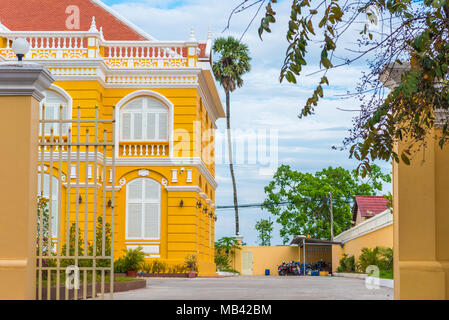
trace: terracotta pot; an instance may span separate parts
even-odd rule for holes
[[[197,277],[197,273],[194,271],[190,271],[189,274],[189,278],[193,278]]]
[[[135,278],[137,275],[137,271],[133,271],[129,270],[127,272],[127,276],[130,277]]]

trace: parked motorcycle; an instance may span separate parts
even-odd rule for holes
[[[289,273],[288,272],[287,266],[285,262],[281,262],[283,263],[279,266],[278,267],[278,272],[279,276],[285,276]]]

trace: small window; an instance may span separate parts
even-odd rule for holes
[[[162,103],[155,99],[148,97],[141,97],[130,102],[121,110],[121,141],[167,141],[169,133],[168,130],[168,110]]]
[[[45,99],[41,102],[40,113],[40,120],[43,120],[43,106],[45,106],[45,112],[44,121],[60,120],[61,105],[62,107],[62,120],[68,120],[68,103],[66,99],[62,96],[56,92],[51,90],[47,90],[45,94]],[[55,136],[61,134],[59,133],[60,123],[45,123],[44,134],[47,136],[51,134],[51,129],[53,129],[53,133]],[[61,127],[62,127],[62,135],[67,135],[69,126],[67,123],[63,123]],[[42,135],[42,125],[40,125],[40,135]]]
[[[151,179],[145,178],[139,178],[129,183],[127,187],[127,238],[132,239],[160,239],[160,204],[161,188],[159,183]]]

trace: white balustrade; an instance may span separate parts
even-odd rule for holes
[[[0,37],[6,38],[7,40],[5,49],[10,50],[13,41],[18,38],[24,38],[30,43],[30,54],[48,51],[81,50],[87,49],[87,37],[89,34],[85,32],[1,32]],[[90,34],[91,38],[92,34]]]
[[[148,144],[144,143],[138,143],[134,144],[130,143],[122,143],[121,146],[122,150],[121,151],[121,156],[149,157],[160,156],[166,156],[168,152],[168,145],[165,143],[152,143]]]
[[[105,41],[103,42],[105,49],[105,58],[114,58],[125,59],[130,58],[153,59],[158,59],[183,58],[186,54],[186,47],[184,42],[165,42],[143,41],[127,42],[129,41]]]
[[[95,57],[102,58],[107,65],[112,68],[179,68],[188,66],[187,57],[187,43],[180,41],[165,42],[155,41],[105,41],[98,32],[68,32],[60,31],[56,32],[24,31],[0,31],[0,37],[7,39],[5,48],[0,48],[0,55],[8,59],[15,59],[11,46],[13,41],[18,38],[25,38],[30,44],[30,52],[26,55],[25,59],[29,60],[70,59],[87,59]],[[97,42],[92,42],[95,46],[96,54],[92,55],[89,38],[96,38]],[[100,56],[100,48],[103,48],[103,57]],[[60,75],[63,75],[64,70],[60,70]],[[118,78],[111,80],[121,82]],[[139,79],[131,79],[138,82],[142,80]]]
[[[52,141],[51,138],[45,137],[44,138],[40,137],[39,140],[39,144],[38,151],[42,153],[42,149],[41,145],[43,145],[43,151],[46,152],[50,152],[50,148],[53,147],[53,152],[57,152],[61,151],[63,152],[67,151],[67,147],[61,144],[67,143],[67,140],[64,138],[61,139],[61,143],[59,140],[59,137],[54,137]],[[61,150],[59,150],[59,146],[60,144]]]

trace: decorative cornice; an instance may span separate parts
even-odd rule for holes
[[[206,179],[215,191],[218,186],[215,178],[201,159],[202,158],[191,158],[169,157],[163,158],[159,157],[153,158],[139,158],[135,157],[129,158],[119,158],[121,157],[115,159],[115,163],[116,167],[176,167],[191,166],[197,168]],[[111,166],[112,162],[112,158],[110,157],[106,158],[106,163],[104,155],[100,152],[97,152],[97,158],[98,164],[102,165]],[[89,162],[95,161],[95,152],[89,152],[87,156]],[[53,162],[59,162],[59,152],[53,152]],[[45,151],[43,161],[46,162],[50,161],[50,153]],[[68,156],[67,152],[62,152],[62,161],[68,161]],[[85,152],[80,152],[80,158],[85,160],[86,156]],[[38,160],[42,162],[42,153],[38,152]],[[71,156],[72,161],[76,156],[76,152],[72,152]]]
[[[176,191],[193,192],[201,192],[201,188],[198,186],[169,186],[165,187],[167,191]]]
[[[49,70],[40,65],[31,63],[11,62],[0,63],[0,96],[32,96],[39,101],[44,100],[44,91],[49,88],[51,84],[56,80],[49,71]]]

